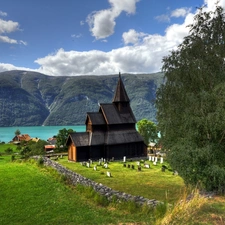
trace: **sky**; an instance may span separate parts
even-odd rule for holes
[[[0,9],[0,72],[12,70],[23,70],[34,71],[55,76],[96,75],[103,75],[123,73],[153,73],[161,71],[163,57],[169,55],[170,51],[175,49],[182,42],[184,37],[188,35],[188,29],[187,25],[191,24],[198,8],[204,5],[206,10],[215,10],[215,3],[219,0],[81,0],[1,0]],[[225,0],[220,0],[219,5],[225,8]]]

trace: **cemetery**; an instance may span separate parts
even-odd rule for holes
[[[176,172],[171,170],[168,165],[162,157],[151,156],[143,158],[139,158],[127,159],[125,155],[121,160],[107,160],[103,158],[93,161],[90,158],[88,161],[78,162],[71,162],[64,158],[60,158],[60,160],[56,162],[45,157],[45,164],[54,168],[60,173],[66,174],[74,185],[79,183],[85,186],[92,186],[94,190],[105,196],[110,200],[113,195],[128,200],[134,200],[139,203],[142,204],[146,203],[153,206],[160,202],[164,202],[167,190],[172,193],[181,191],[180,187],[184,188],[182,178],[174,175]],[[151,189],[151,182],[158,182],[159,186],[156,194]],[[177,200],[174,194],[168,197],[171,203]],[[124,187],[127,185],[134,188],[129,188],[128,193],[124,193]],[[165,186],[163,180],[170,179],[171,183],[167,184],[170,186]],[[142,187],[143,192],[140,193],[140,184]]]

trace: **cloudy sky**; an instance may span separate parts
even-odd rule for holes
[[[213,10],[216,0],[97,0],[13,0],[1,0],[0,9],[0,72],[14,69],[31,70],[50,75],[61,76],[65,75],[69,76],[78,75],[103,75],[120,73],[151,73],[160,71],[162,59],[166,55],[179,44],[188,33],[187,25],[192,23],[197,8],[205,4],[208,10]],[[220,0],[219,4],[225,7],[225,0]]]

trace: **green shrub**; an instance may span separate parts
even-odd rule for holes
[[[37,161],[37,165],[39,166],[43,166],[44,162],[44,161],[43,157],[39,157]]]
[[[139,205],[134,201],[128,201],[126,205],[127,205],[127,210],[131,213],[135,213],[140,210],[141,206]]]
[[[96,203],[101,206],[105,206],[104,207],[109,205],[109,203],[108,199],[104,196],[97,193],[95,193],[94,198],[95,203]]]
[[[13,149],[9,147],[9,149],[8,147],[5,151],[6,154],[12,154],[13,153]]]

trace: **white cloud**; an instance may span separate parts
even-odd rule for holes
[[[2,11],[0,11],[0,16],[4,17],[7,16],[7,13]]]
[[[10,20],[8,21],[7,21],[0,19],[0,34],[5,33],[9,33],[19,30],[19,24],[18,22],[14,22]]]
[[[178,9],[177,9],[173,11],[172,10],[171,17],[185,17],[189,12],[190,14],[191,8],[180,8]]]
[[[166,14],[161,14],[163,15],[156,16],[155,19],[160,22],[170,22],[170,16]]]
[[[218,5],[223,6],[221,7],[225,8],[225,0],[218,0],[220,1],[216,0],[204,0],[204,2],[207,6],[207,10],[210,11],[214,11],[216,6],[215,3],[219,2],[218,3]]]
[[[10,39],[8,36],[4,36],[0,35],[0,42],[8,43],[13,44],[18,44],[18,41],[14,39]]]
[[[165,35],[149,34],[144,33],[131,29],[123,34],[123,41],[126,46],[106,52],[94,50],[85,52],[71,51],[65,51],[64,49],[60,49],[53,53],[45,57],[37,59],[35,62],[39,64],[40,68],[36,71],[50,75],[61,76],[86,75],[101,75],[114,74],[120,71],[123,73],[129,72],[136,73],[151,73],[160,71],[162,64],[162,58],[168,55],[171,50],[176,48],[182,42],[184,37],[188,34],[188,30],[187,25],[192,24],[194,15],[187,10],[182,24],[173,24],[165,29]],[[9,64],[0,65],[0,72],[2,68],[11,68]],[[118,2],[117,6],[120,11],[124,6],[120,6]],[[135,12],[135,9],[131,7],[129,12]],[[210,3],[207,8],[211,10],[212,5]],[[225,7],[225,0],[222,1]],[[179,15],[185,15],[180,12]]]
[[[62,49],[60,49],[56,52],[43,58],[38,59],[34,61],[40,65],[39,72],[51,75],[59,76],[64,75],[70,76],[77,75],[101,75],[114,74],[119,71],[123,72],[142,73],[151,73],[160,71],[162,58],[168,54],[170,50],[174,49],[177,45],[181,43],[188,31],[185,24],[181,25],[174,25],[169,27],[166,31],[165,36],[145,34],[141,32],[139,33],[134,30],[130,30],[123,35],[124,41],[126,44],[130,43],[134,45],[123,47],[106,52],[93,50],[85,52],[69,51],[67,52]]]
[[[122,36],[124,44],[138,44],[144,36],[148,35],[142,32],[139,32],[139,33],[133,29],[131,29],[127,32],[124,32]]]
[[[11,64],[1,63],[0,64],[0,72],[8,71],[13,70],[23,70],[30,71],[34,71],[36,70],[24,67],[17,67]]]
[[[124,1],[118,0],[109,0],[109,2],[111,6],[111,8],[99,11],[93,12],[87,17],[86,21],[89,25],[90,30],[93,36],[97,39],[103,39],[107,37],[108,37],[114,33],[114,29],[116,24],[115,20],[123,11],[127,13],[128,14],[134,14],[136,10],[136,3],[140,0],[122,0]]]
[[[80,34],[72,34],[71,37],[74,38],[81,38],[82,36],[82,34],[78,33]]]
[[[20,40],[19,41],[11,38],[5,35],[1,35],[2,34],[10,33],[21,30],[19,28],[19,24],[20,23],[9,20],[8,21],[0,19],[0,43],[1,42],[12,44],[21,44],[26,45],[28,44],[24,41]]]

